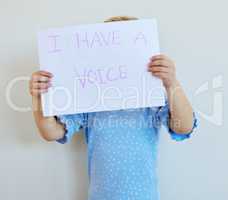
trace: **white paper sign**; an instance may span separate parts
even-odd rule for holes
[[[41,70],[45,70],[51,72],[54,76],[52,82],[52,86],[47,93],[42,95],[42,104],[44,116],[51,116],[63,114],[69,114],[116,110],[122,109],[146,107],[161,106],[165,104],[164,91],[161,80],[153,76],[147,70],[147,64],[152,56],[159,53],[159,42],[158,37],[157,24],[155,19],[140,20],[83,25],[52,29],[45,31],[39,32],[39,54]]]

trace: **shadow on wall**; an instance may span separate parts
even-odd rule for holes
[[[63,145],[56,142],[47,142],[40,137],[34,121],[31,109],[31,97],[29,93],[28,85],[31,73],[39,69],[38,58],[33,56],[38,54],[35,51],[35,47],[22,49],[21,52],[9,52],[11,56],[1,61],[1,65],[4,66],[4,73],[0,75],[3,84],[0,86],[4,96],[0,99],[1,121],[0,119],[1,135],[0,146],[4,148],[4,157],[6,168],[6,173],[2,172],[5,176],[6,180],[12,180],[15,184],[21,180],[14,180],[14,173],[16,176],[23,175],[23,181],[26,188],[22,185],[19,187],[21,196],[28,186],[31,190],[30,193],[34,192],[38,192],[36,188],[40,183],[40,181],[44,181],[43,186],[39,187],[42,192],[37,196],[48,194],[48,199],[54,199],[58,196],[65,198],[64,195],[68,194],[70,199],[86,199],[86,188],[88,187],[87,176],[87,163],[86,146],[83,133],[77,134],[69,144]],[[7,174],[7,170],[11,170],[11,175]],[[52,189],[55,193],[49,193]],[[10,192],[7,187],[6,192]],[[64,190],[62,192],[60,188]]]

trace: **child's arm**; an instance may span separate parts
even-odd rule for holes
[[[187,98],[180,84],[176,78],[175,65],[173,61],[171,59],[164,55],[159,55],[151,58],[150,62],[148,65],[148,71],[152,71],[153,75],[159,77],[163,82],[163,84],[167,92],[168,101],[170,109],[170,117],[169,126],[174,132],[179,133],[188,133],[192,130],[193,126],[193,110],[190,103]]]
[[[170,110],[170,120],[169,125],[170,123],[170,128],[177,133],[190,133],[193,127],[193,110],[190,103],[187,98],[183,90],[183,89],[178,81],[175,81],[170,87],[166,88]]]
[[[51,86],[50,82],[52,75],[48,72],[43,71],[39,71],[34,73],[33,74],[30,81],[30,92],[32,96],[33,116],[34,114],[35,121],[41,135],[45,140],[50,141],[54,141],[59,139],[63,137],[65,132],[64,127],[60,122],[59,124],[55,118],[56,117],[44,117],[42,112],[41,101],[41,93],[47,92],[48,88]]]

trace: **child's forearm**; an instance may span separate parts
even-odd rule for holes
[[[162,80],[167,92],[170,109],[170,115],[171,115],[169,124],[171,129],[177,133],[187,133],[191,131],[193,126],[193,111],[191,106],[179,82],[177,81],[176,76],[176,67],[174,61],[165,55],[160,54],[162,55],[159,55],[153,56],[148,64],[148,71],[152,72],[153,75],[161,79]]]
[[[176,81],[167,88],[166,89],[168,98],[168,102],[170,107],[170,118],[169,125],[170,123],[170,128],[177,133],[187,133],[191,131],[193,124],[193,109],[184,92],[183,89],[178,81]]]
[[[64,126],[56,121],[55,117],[44,117],[42,111],[41,103],[41,99],[40,96],[33,96],[32,99],[33,110],[33,114],[35,119],[36,124],[42,137],[46,140],[49,141],[53,141],[62,138],[64,135]]]

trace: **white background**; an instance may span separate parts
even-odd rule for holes
[[[177,64],[178,76],[197,113],[202,112],[206,115],[215,115],[214,119],[218,120],[221,113],[223,118],[221,125],[217,125],[201,115],[199,129],[189,141],[178,143],[171,141],[166,133],[162,131],[159,160],[159,169],[161,196],[161,200],[200,200],[204,199],[211,200],[226,200],[228,196],[228,157],[227,134],[228,126],[225,122],[227,115],[227,97],[225,93],[228,63],[227,56],[228,48],[227,1],[223,0],[212,1],[204,0],[197,0],[185,1],[181,0],[165,1],[143,0],[139,1],[125,0],[106,1],[70,0],[66,1],[26,0],[17,1],[9,0],[5,1],[1,0],[0,9],[0,23],[1,27],[0,42],[0,89],[1,93],[0,104],[0,137],[0,199],[5,200],[56,200],[60,199],[73,200],[85,200],[87,187],[86,148],[82,135],[76,136],[70,144],[64,145],[45,142],[38,136],[31,112],[20,112],[12,110],[6,100],[6,88],[11,80],[19,76],[28,76],[34,71],[38,69],[38,63],[36,33],[41,29],[75,24],[100,22],[110,16],[126,14],[144,18],[157,17],[159,25],[162,50],[173,58]],[[28,83],[22,81],[12,88],[11,98],[19,106],[30,106],[31,99],[28,93]],[[224,98],[223,113],[215,112],[220,103],[213,107],[213,97],[217,94],[222,94]],[[223,78],[223,88],[210,89],[212,80],[219,75]],[[196,95],[197,89],[209,81],[209,90]]]

